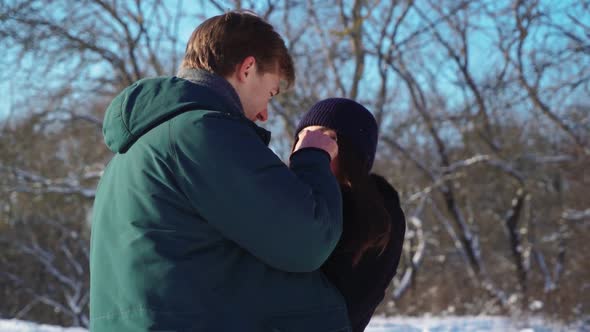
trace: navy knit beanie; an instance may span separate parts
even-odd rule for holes
[[[315,125],[322,126],[332,129],[337,133],[338,137],[345,136],[354,146],[360,152],[366,156],[368,163],[368,170],[372,167],[376,151],[378,136],[378,127],[375,119],[371,113],[362,105],[350,99],[340,98],[330,98],[321,101],[312,106],[310,110],[306,113],[299,123],[295,133],[296,138],[300,131],[306,127]]]

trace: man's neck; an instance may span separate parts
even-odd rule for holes
[[[225,98],[233,104],[239,112],[244,113],[240,98],[233,84],[227,79],[221,76],[202,69],[186,68],[180,68],[176,76],[202,86],[206,86]]]

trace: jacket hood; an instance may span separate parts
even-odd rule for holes
[[[202,78],[197,83],[177,77],[165,77],[144,79],[136,82],[122,91],[111,103],[107,109],[103,124],[103,132],[105,144],[113,153],[123,153],[129,149],[137,139],[151,129],[183,112],[195,110],[213,110],[238,115],[245,119],[238,96],[232,86],[224,79],[216,75],[199,71],[198,76]]]

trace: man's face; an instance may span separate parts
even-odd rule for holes
[[[249,56],[243,62],[236,67],[236,71],[228,77],[226,77],[235,89],[240,99],[246,117],[252,121],[260,121],[265,122],[268,118],[268,112],[267,108],[271,98],[280,92],[280,85],[281,77],[278,70],[264,73],[260,71],[255,59],[256,58]]]
[[[262,73],[255,68],[249,75],[252,76],[247,79],[240,95],[240,97],[246,117],[252,121],[260,121],[265,122],[268,118],[268,105],[272,97],[278,94],[280,90],[280,75],[274,72]]]

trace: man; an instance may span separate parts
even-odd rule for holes
[[[90,320],[92,331],[135,331],[156,330],[181,331],[347,331],[349,327],[344,299],[318,270],[337,244],[342,228],[341,198],[337,182],[331,173],[329,163],[337,154],[336,142],[319,131],[307,131],[303,136],[287,167],[267,147],[270,134],[253,123],[266,120],[268,100],[278,93],[280,81],[294,82],[293,64],[281,37],[261,18],[247,12],[231,12],[209,19],[196,28],[189,41],[179,76],[140,80],[127,88],[113,100],[106,113],[103,128],[106,144],[115,153],[98,186],[93,212],[90,266],[91,270]]]

